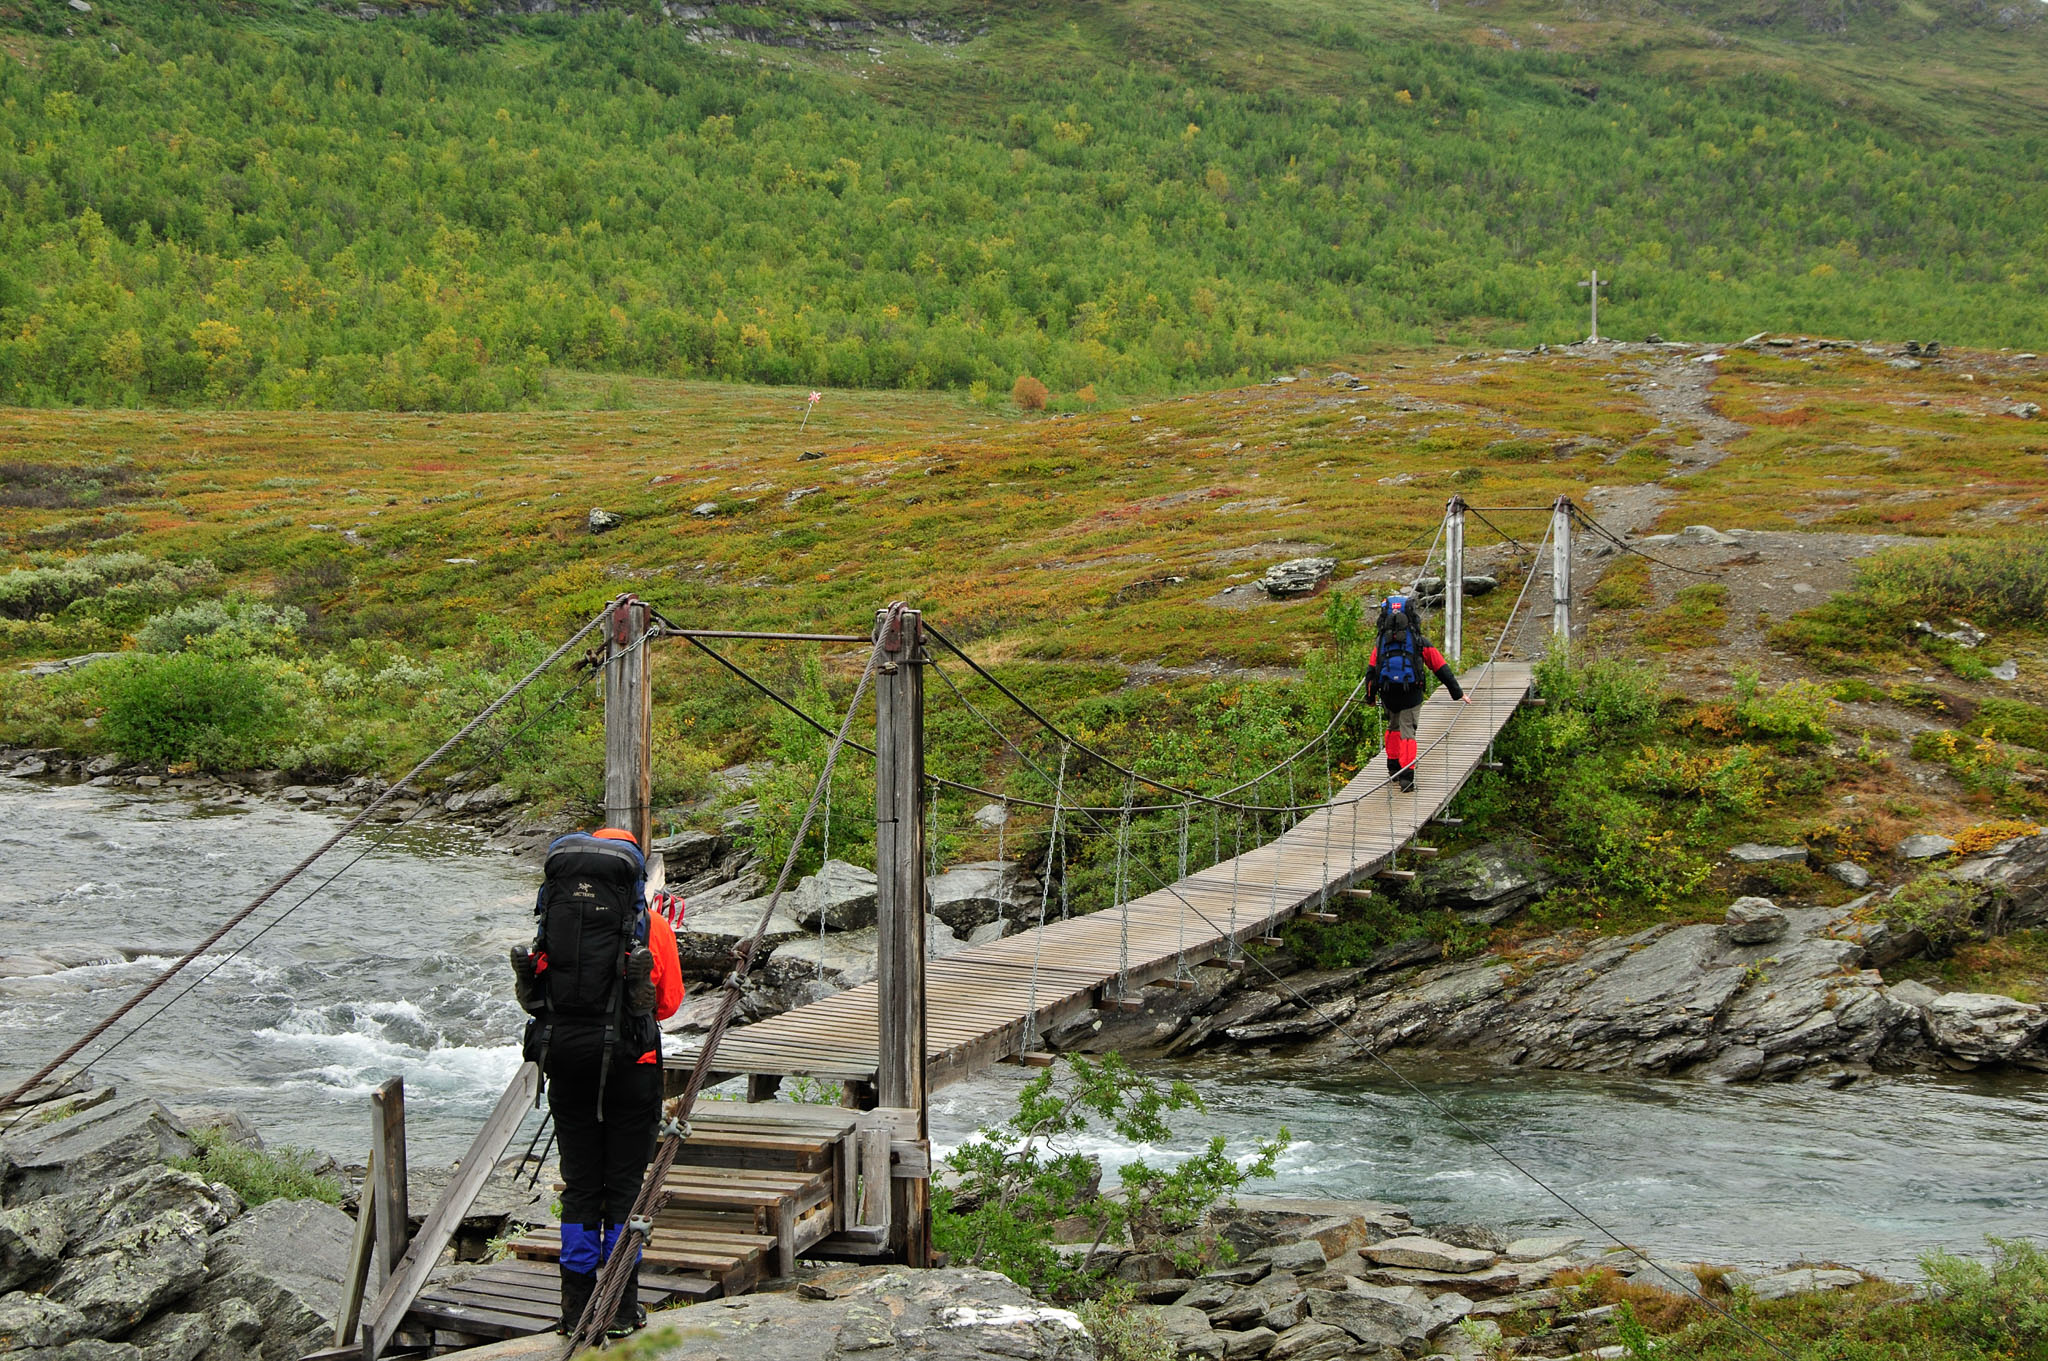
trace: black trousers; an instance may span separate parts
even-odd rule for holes
[[[633,1063],[623,1043],[616,1046],[602,1095],[603,1120],[598,1119],[601,1040],[593,1045],[557,1029],[549,1054],[548,1097],[556,1128],[560,1169],[566,1186],[562,1195],[562,1267],[568,1271],[591,1272],[599,1268],[624,1228],[654,1150],[663,1090],[661,1065]]]

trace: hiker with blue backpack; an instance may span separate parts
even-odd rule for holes
[[[1400,790],[1411,792],[1415,789],[1415,765],[1419,752],[1416,734],[1421,706],[1425,698],[1425,674],[1433,673],[1455,700],[1470,704],[1448,662],[1425,638],[1408,597],[1395,593],[1383,602],[1378,617],[1375,645],[1368,664],[1365,695],[1369,702],[1377,700],[1386,716],[1385,749],[1389,776],[1398,776]]]
[[[626,1225],[654,1150],[663,1094],[659,1020],[675,1014],[685,991],[670,917],[647,908],[645,860],[632,833],[608,827],[593,834],[573,833],[551,843],[545,855],[534,945],[511,950],[517,1000],[530,1015],[523,1052],[541,1067],[557,1135],[561,1176],[560,1331],[573,1333],[595,1290],[599,1272]],[[629,1276],[608,1332],[620,1337],[643,1324],[646,1315],[637,1302],[637,1275]]]

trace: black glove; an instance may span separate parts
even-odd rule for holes
[[[537,1014],[544,1009],[544,993],[537,977],[537,962],[532,950],[514,945],[510,950],[510,960],[515,979],[515,996],[520,1006],[530,1014]]]
[[[643,946],[635,948],[628,956],[625,967],[628,1011],[636,1014],[653,1012],[656,1004],[656,991],[652,976],[654,958],[650,950]]]

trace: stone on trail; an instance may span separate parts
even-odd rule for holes
[[[1762,945],[1782,939],[1789,929],[1789,920],[1786,914],[1768,899],[1757,897],[1744,897],[1738,899],[1727,908],[1723,927],[1730,942],[1739,945]]]
[[[1428,1271],[1452,1273],[1478,1272],[1492,1266],[1496,1260],[1495,1253],[1477,1249],[1462,1248],[1427,1237],[1410,1236],[1392,1239],[1365,1247],[1362,1254],[1370,1260],[1384,1266],[1415,1268]]]
[[[983,805],[973,815],[973,820],[977,825],[992,830],[1002,827],[1010,820],[1007,809],[1004,805],[992,803]]]
[[[1896,852],[1900,858],[1910,860],[1930,859],[1945,855],[1954,850],[1956,843],[1950,839],[1936,834],[1918,834],[1899,841]]]
[[[1718,530],[1711,526],[1702,524],[1685,526],[1678,536],[1681,540],[1711,546],[1739,546],[1741,541],[1735,535]]]
[[[619,527],[624,523],[623,516],[598,508],[593,508],[589,511],[587,521],[589,529],[592,533],[604,533]]]
[[[817,930],[822,923],[827,929],[848,930],[875,925],[877,919],[878,881],[875,872],[842,860],[826,860],[817,873],[804,877],[790,896],[789,903],[792,914],[800,925],[810,931]]]
[[[1558,880],[1541,860],[1532,844],[1518,839],[1485,843],[1468,851],[1428,864],[1402,894],[1404,905],[1420,911],[1443,910],[1454,912],[1466,923],[1497,924],[1549,891]]]
[[[1786,863],[1804,865],[1808,858],[1808,852],[1804,846],[1773,846],[1754,843],[1743,843],[1732,847],[1729,853],[1730,858],[1741,863]]]
[[[1867,870],[1852,861],[1845,860],[1828,866],[1828,873],[1840,882],[1855,891],[1860,892],[1868,888],[1874,880]]]
[[[1317,594],[1332,580],[1337,563],[1334,558],[1313,557],[1290,560],[1268,568],[1258,584],[1268,595],[1283,598]]]

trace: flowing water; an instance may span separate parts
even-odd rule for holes
[[[1112,1164],[1135,1155],[1167,1159],[1221,1133],[1237,1152],[1284,1124],[1294,1136],[1268,1192],[1382,1199],[1409,1207],[1419,1219],[1589,1232],[1527,1174],[1542,1179],[1623,1238],[1666,1257],[1772,1264],[1809,1256],[1907,1275],[1925,1250],[1981,1251],[1985,1235],[2041,1235],[2048,1220],[2048,1083],[2024,1076],[1884,1078],[1834,1092],[1813,1084],[1737,1087],[1540,1073],[1429,1074],[1408,1065],[1426,1100],[1383,1073],[1311,1074],[1235,1057],[1187,1069],[1208,1110],[1180,1114],[1170,1148],[1132,1150],[1102,1139],[1082,1141]],[[273,1141],[313,1146],[349,1162],[363,1157],[368,1131],[365,1096],[385,1076],[403,1075],[415,1159],[455,1158],[515,1068],[520,1015],[510,1000],[505,949],[529,934],[534,876],[463,832],[403,832],[318,892],[95,1067],[183,1102],[236,1105]],[[336,816],[256,799],[220,803],[0,779],[0,1078],[20,1079],[338,826]],[[948,1147],[1000,1112],[1029,1073],[1001,1068],[935,1097],[933,1137]],[[362,848],[352,840],[226,940],[230,949],[299,900]],[[11,978],[5,961],[66,946],[120,961]],[[211,956],[136,1013],[144,1017],[214,963]]]

